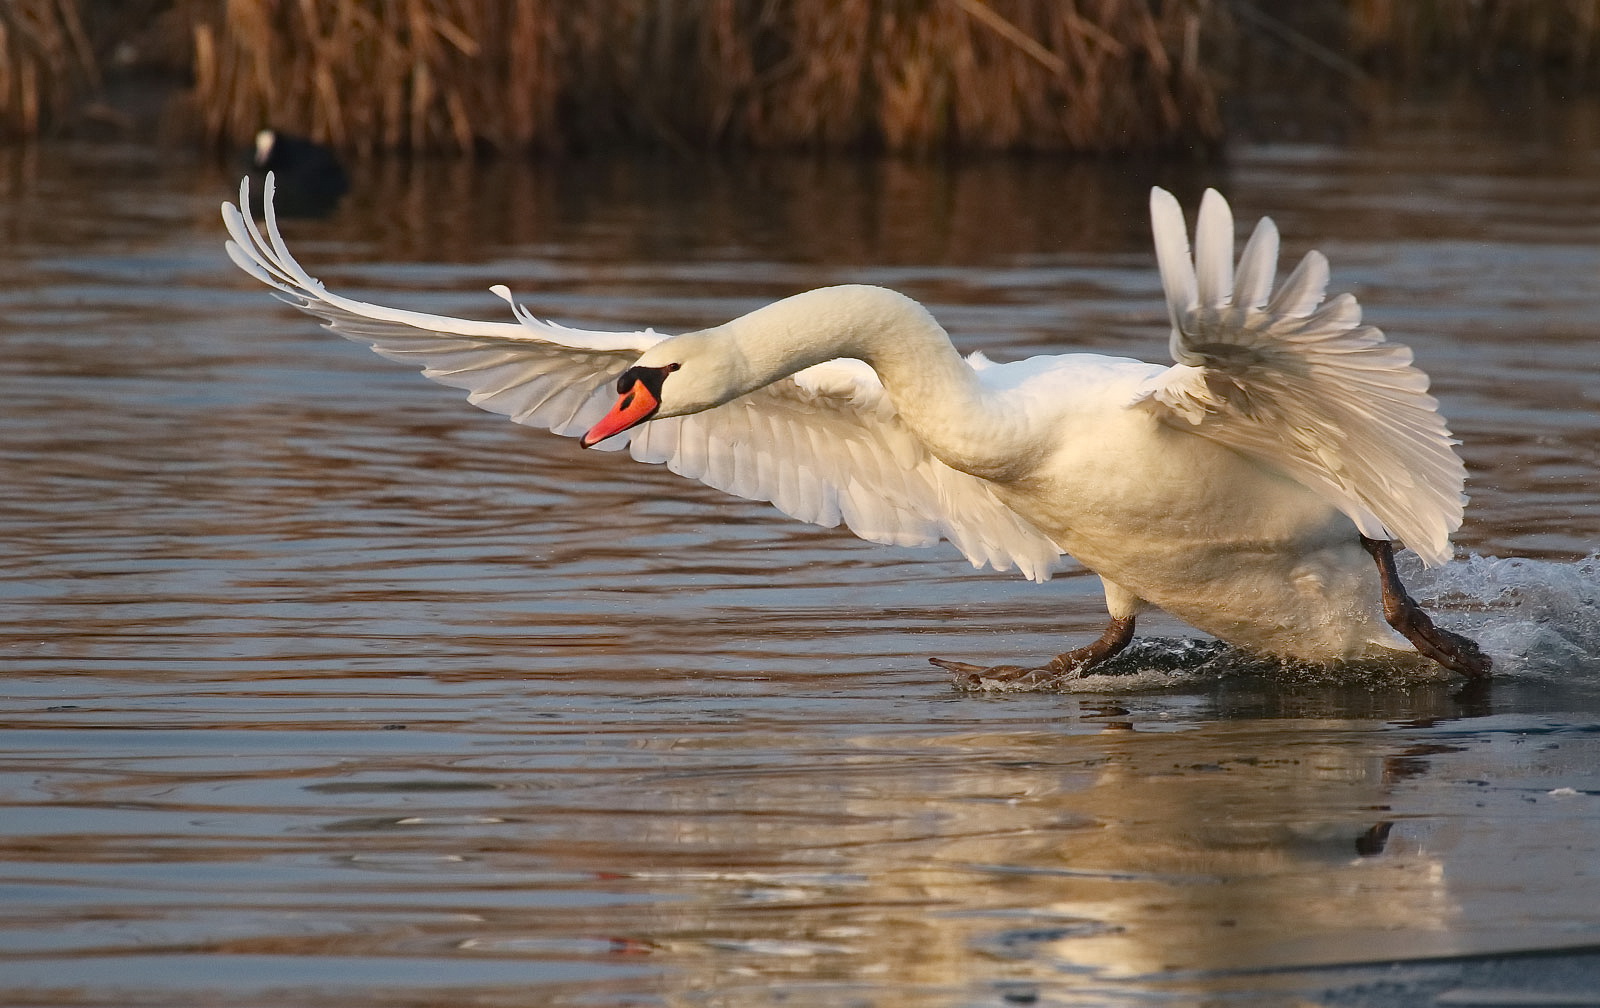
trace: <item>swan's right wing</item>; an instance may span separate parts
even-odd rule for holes
[[[840,359],[819,364],[718,407],[692,415],[650,421],[611,440],[631,437],[632,456],[642,461],[665,464],[673,471],[743,498],[768,501],[789,516],[828,528],[843,524],[862,539],[891,545],[928,546],[947,539],[976,567],[1014,568],[1035,581],[1047,580],[1059,565],[1062,549],[1000,501],[986,481],[953,469],[934,457],[901,419],[875,373],[863,361]]]
[[[843,523],[863,539],[888,544],[924,547],[947,538],[976,566],[1015,567],[1036,581],[1048,578],[1062,554],[1052,541],[1001,503],[985,482],[939,463],[901,421],[873,371],[860,361],[828,361],[704,413],[651,421],[598,444],[607,451],[628,447],[633,456],[746,499],[768,501],[789,516],[828,528]],[[367,345],[383,356],[420,367],[427,378],[468,391],[470,402],[515,421],[576,438],[602,419],[615,399],[614,379],[663,336],[648,330],[636,333],[593,333],[539,321],[514,304],[515,322],[483,322],[384,307],[334,294],[315,279],[290,255],[275,222],[269,177],[265,201],[266,232],[229,203],[222,210],[232,239],[226,248],[236,264],[335,332]],[[249,206],[247,187],[241,189],[240,206]]]

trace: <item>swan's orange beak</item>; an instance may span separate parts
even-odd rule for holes
[[[660,407],[659,399],[646,385],[643,380],[635,380],[631,387],[624,391],[608,414],[592,427],[580,440],[581,447],[587,448],[650,419]]]

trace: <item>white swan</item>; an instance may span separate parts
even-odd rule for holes
[[[1155,244],[1172,324],[1172,367],[1088,354],[1046,356],[1003,365],[957,354],[942,327],[917,303],[888,289],[851,285],[799,293],[719,326],[676,336],[582,331],[536,320],[499,285],[493,291],[511,304],[515,322],[472,321],[367,304],[330,292],[291,257],[276,226],[267,178],[264,230],[227,203],[228,253],[240,267],[334,331],[461,389],[481,408],[652,463],[821,526],[845,524],[862,539],[921,546],[946,538],[973,562],[1045,580],[1064,553],[1100,575],[1112,621],[1100,639],[1035,669],[937,663],[968,676],[1069,675],[1107,657],[1128,643],[1137,613],[1151,604],[1237,647],[1315,663],[1420,653],[1459,673],[1486,675],[1489,663],[1468,640],[1436,628],[1405,594],[1394,572],[1391,540],[1405,543],[1429,565],[1446,562],[1462,517],[1464,468],[1409,351],[1365,324],[1349,294],[1324,302],[1327,260],[1312,251],[1273,296],[1279,235],[1263,218],[1234,269],[1232,212],[1214,190],[1202,199],[1192,263],[1182,211],[1171,194],[1156,188],[1151,199]]]

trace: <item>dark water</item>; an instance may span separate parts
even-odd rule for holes
[[[844,280],[891,284],[928,303],[962,344],[1003,358],[1077,348],[1160,359],[1166,330],[1145,218],[1149,184],[1172,186],[1191,208],[1205,184],[1222,187],[1241,216],[1275,215],[1291,254],[1319,246],[1376,323],[1415,348],[1464,446],[1473,501],[1455,565],[1408,576],[1448,623],[1481,639],[1501,670],[1492,690],[1264,674],[1191,646],[1181,624],[1153,619],[1129,660],[1071,693],[963,694],[925,658],[1036,658],[1100,627],[1094,583],[1073,573],[1044,586],[970,568],[950,550],[892,550],[804,526],[653,469],[511,425],[283,309],[225,260],[216,208],[237,183],[227,171],[143,148],[43,148],[0,159],[0,667],[0,1001],[7,1005],[902,1006],[1177,1004],[1588,1004],[1600,972],[1600,344],[1600,140],[1580,108],[1535,122],[1395,116],[1335,146],[1251,147],[1219,166],[990,162],[962,165],[631,162],[357,167],[353,198],[330,220],[293,222],[289,241],[315,274],[355,295],[451,314],[503,317],[487,286],[505,281],[538,314],[595,326],[699,328],[796,290]]]

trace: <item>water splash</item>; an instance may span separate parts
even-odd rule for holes
[[[1498,674],[1532,678],[1554,678],[1600,682],[1600,552],[1571,563],[1473,555],[1440,568],[1425,571],[1418,563],[1402,573],[1413,592],[1443,624],[1474,639],[1494,660]]]
[[[1401,561],[1402,580],[1440,625],[1472,638],[1494,661],[1496,678],[1600,685],[1600,557],[1599,553],[1569,563],[1472,555],[1439,568],[1426,569],[1409,553]],[[1231,678],[1268,677],[1300,686],[1336,685],[1393,688],[1457,681],[1455,675],[1429,664],[1376,662],[1348,664],[1334,667],[1287,662],[1254,656],[1212,639],[1142,638],[1091,673],[1062,681],[1040,675],[1008,680],[961,681],[963,688],[987,692],[1054,690],[1070,692],[1143,692],[1190,688]]]

